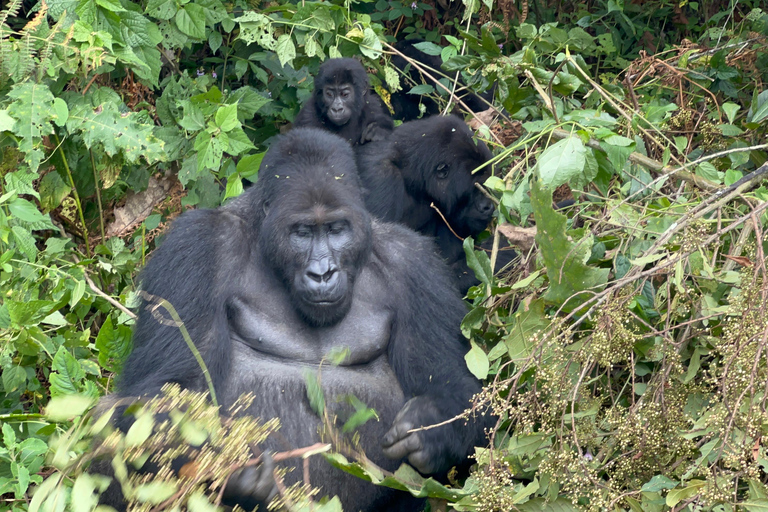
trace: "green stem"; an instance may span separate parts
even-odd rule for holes
[[[61,156],[63,164],[69,180],[75,202],[82,227],[82,233],[88,258],[92,257],[89,243],[88,232],[81,203],[77,189],[74,182],[72,173],[65,155],[63,151],[62,145],[57,133],[54,131],[53,136],[55,137],[57,146]]]
[[[103,244],[106,238],[105,235],[105,230],[103,210],[101,197],[100,190],[100,185],[98,173],[95,164],[95,162],[92,150],[89,150],[90,159],[91,161],[94,180],[99,213],[100,231],[102,242]]]

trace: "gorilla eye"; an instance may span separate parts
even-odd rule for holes
[[[295,227],[293,231],[295,235],[296,235],[303,238],[310,237],[312,236],[312,229],[308,226],[304,225],[300,225],[296,227]]]
[[[337,235],[343,233],[347,228],[347,223],[344,221],[338,221],[340,222],[335,222],[330,225],[329,228],[329,233],[335,235]]]
[[[448,173],[448,165],[444,163],[437,165],[435,172],[436,174],[439,179],[443,179],[447,177]]]

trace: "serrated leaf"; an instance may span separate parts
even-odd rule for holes
[[[26,372],[23,367],[14,365],[12,366],[3,368],[2,375],[2,380],[4,391],[7,394],[18,390],[25,389],[26,383]]]
[[[227,133],[228,139],[228,147],[225,151],[231,155],[238,155],[246,151],[254,148],[252,143],[245,133],[242,128],[238,126]]]
[[[26,256],[28,261],[33,262],[36,260],[37,254],[37,250],[34,238],[28,229],[18,225],[11,226],[11,228],[17,248]]]
[[[73,394],[77,393],[78,389],[77,385],[85,378],[85,374],[76,358],[65,348],[62,345],[58,350],[53,359],[51,370],[55,372],[50,375],[52,397],[66,394]]]
[[[56,114],[53,107],[54,97],[46,85],[30,82],[23,82],[14,85],[6,95],[13,100],[7,110],[8,115],[17,121],[13,125],[13,133],[22,139],[18,143],[19,150],[25,153],[25,161],[33,172],[37,170],[44,154],[41,149],[43,136],[53,133],[51,122]]]
[[[193,3],[188,3],[180,8],[177,12],[174,19],[176,25],[182,33],[194,38],[200,40],[205,38],[205,13],[203,8]]]
[[[237,116],[237,104],[232,104],[230,105],[223,105],[219,107],[215,115],[215,123],[223,132],[228,132],[235,128],[241,126]]]
[[[559,186],[572,181],[579,181],[586,165],[586,148],[578,137],[568,137],[548,147],[540,156],[536,165],[536,170],[542,184],[545,188],[553,190]]]
[[[292,62],[296,55],[296,49],[290,34],[283,34],[278,37],[275,50],[281,65],[284,66],[290,63],[292,66]]]
[[[549,302],[563,305],[565,311],[570,311],[587,298],[588,294],[579,292],[590,290],[589,295],[602,289],[607,281],[609,269],[595,268],[583,263],[589,258],[594,239],[591,234],[585,232],[580,240],[573,240],[566,232],[566,217],[552,209],[552,192],[544,189],[536,179],[531,186],[531,201],[537,228],[536,241],[545,264],[549,281],[549,287],[543,297]]]
[[[91,148],[98,146],[102,147],[106,154],[112,156],[121,152],[130,163],[137,163],[143,158],[149,165],[166,159],[163,149],[163,142],[154,136],[153,132],[154,126],[140,122],[136,113],[120,113],[114,103],[105,103],[94,108],[87,102],[81,102],[71,109],[67,128],[72,131],[80,130],[86,147]]]
[[[218,170],[224,152],[228,147],[228,137],[223,133],[214,136],[206,132],[201,132],[196,138],[194,146],[197,153],[198,172],[205,169]]]
[[[163,20],[170,20],[176,14],[178,7],[175,0],[149,0],[145,12],[155,18]]]
[[[120,325],[115,328],[111,316],[108,316],[106,320],[99,330],[95,342],[95,346],[98,351],[98,361],[102,368],[115,373],[119,373],[123,363],[132,349],[131,329],[125,325]]]

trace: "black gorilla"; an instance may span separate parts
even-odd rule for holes
[[[366,191],[366,205],[373,215],[384,220],[403,223],[421,233],[435,238],[440,253],[452,268],[459,287],[464,292],[476,282],[474,275],[467,266],[461,238],[477,235],[485,230],[493,216],[495,205],[474,184],[483,183],[490,174],[490,167],[481,168],[493,157],[484,142],[475,142],[467,125],[458,116],[433,116],[428,118],[404,123],[395,129],[391,137],[384,141],[357,148],[358,168]],[[445,219],[433,208],[432,204],[439,209]],[[483,168],[474,174],[473,169]],[[446,224],[446,220],[455,233]]]
[[[429,240],[400,225],[372,221],[364,203],[351,147],[337,136],[316,129],[296,129],[283,136],[270,148],[261,165],[258,182],[238,198],[219,209],[190,211],[177,219],[162,245],[156,250],[141,277],[141,287],[150,294],[167,299],[174,305],[208,366],[221,404],[227,408],[241,393],[250,392],[257,398],[248,412],[256,417],[281,419],[280,442],[266,447],[272,450],[302,447],[319,441],[317,416],[312,412],[306,395],[304,371],[314,371],[332,350],[347,347],[350,356],[339,366],[323,365],[322,380],[327,405],[342,419],[349,411],[336,398],[351,394],[377,410],[381,421],[370,421],[360,429],[362,446],[370,460],[392,471],[405,458],[424,474],[442,473],[453,465],[465,463],[474,444],[484,442],[480,422],[454,422],[439,428],[408,434],[413,427],[438,423],[462,412],[481,385],[468,371],[463,358],[467,348],[458,327],[467,310]],[[155,395],[166,381],[201,391],[207,388],[200,370],[177,328],[159,324],[144,303],[134,333],[134,349],[123,370],[119,387],[122,396]],[[311,483],[322,487],[322,494],[338,495],[347,511],[419,510],[411,495],[372,485],[337,470],[318,457],[311,458]],[[231,479],[228,494],[247,507],[264,501],[275,487],[264,483],[271,473],[246,470]],[[288,474],[288,482],[300,480],[300,469]]]
[[[391,116],[386,111],[382,101],[370,88],[368,77],[361,63],[351,58],[329,59],[320,66],[315,82],[312,97],[302,108],[293,123],[293,127],[313,127],[320,128],[333,132],[354,145],[384,139],[394,127]]]
[[[394,112],[395,118],[405,121],[417,119],[421,114],[418,104],[423,103],[425,107],[424,117],[440,113],[440,107],[431,97],[408,93],[414,83],[418,84],[426,83],[434,86],[439,94],[443,94],[441,88],[429,79],[423,79],[421,73],[399,55],[394,55],[391,60],[392,64],[403,72],[409,80],[401,80],[403,90],[391,94],[391,102]],[[430,68],[441,71],[442,61],[440,56],[430,55],[413,46],[422,40],[401,40],[394,45],[398,50],[411,59],[424,64]],[[493,99],[494,87],[479,95],[469,91],[464,91],[458,95],[467,107],[474,112],[486,111]],[[439,79],[441,76],[427,70],[434,77]],[[464,82],[459,78],[459,85],[464,87]]]

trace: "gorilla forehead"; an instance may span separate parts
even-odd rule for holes
[[[368,83],[367,75],[364,68],[360,62],[353,58],[341,58],[327,60],[320,68],[316,80],[316,84],[325,85],[332,84],[336,85],[347,84],[353,84],[357,87],[367,89]]]
[[[281,196],[294,195],[301,196],[306,204],[310,205],[317,202],[326,203],[347,201],[362,202],[362,194],[360,181],[356,171],[355,157],[351,145],[341,138],[327,131],[314,128],[296,128],[281,137],[270,148],[262,161],[256,186],[262,189],[264,198],[268,201]]]

